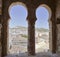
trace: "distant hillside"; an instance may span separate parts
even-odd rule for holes
[[[44,28],[35,28],[36,31],[45,32],[49,32],[49,30]],[[29,28],[22,26],[17,26],[9,29],[16,29],[14,28],[19,29],[17,28],[27,30]]]
[[[44,28],[36,28],[37,31],[44,32],[49,32],[49,30]]]
[[[22,29],[26,30],[27,28],[28,27],[20,26],[16,26],[12,28],[9,29]]]

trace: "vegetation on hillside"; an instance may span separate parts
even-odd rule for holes
[[[36,28],[37,31],[44,32],[48,32],[50,30],[43,28]]]
[[[28,38],[28,36],[24,34],[21,34],[21,37]]]
[[[43,28],[35,28],[36,31],[45,32],[49,32],[49,29]],[[19,29],[17,28],[27,30],[29,28],[22,26],[17,26],[13,28],[16,28]],[[11,29],[13,29],[12,27]]]

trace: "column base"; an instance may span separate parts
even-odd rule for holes
[[[29,54],[28,52],[28,56],[35,56],[37,54]]]

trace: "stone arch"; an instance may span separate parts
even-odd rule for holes
[[[25,6],[25,8],[27,11],[27,15],[28,17],[28,9],[25,3],[21,2],[13,2],[9,5],[8,10],[8,16],[9,20],[8,18],[8,24],[10,20],[9,10],[10,11],[12,7],[18,5],[22,5],[24,8]],[[27,17],[25,18],[27,19]]]
[[[49,14],[48,20],[49,26],[49,51],[52,51],[52,46],[51,48],[52,44],[52,20],[51,22],[52,14],[52,9],[46,4],[40,4],[36,9],[36,11],[39,7],[43,7],[46,8]]]
[[[27,6],[22,2],[15,2],[11,3],[11,4],[8,9],[8,14],[13,6],[19,5],[20,7],[20,5],[24,7],[26,9],[27,13],[26,19],[28,15],[28,13]],[[10,15],[9,13],[9,17],[10,19],[8,20],[9,22],[11,18]],[[8,27],[8,29],[9,29],[9,28]],[[8,34],[9,34],[9,33],[8,32]]]
[[[46,4],[50,6],[52,10],[52,17],[51,20],[52,20],[52,32],[54,32],[52,33],[52,38],[54,38],[52,39],[53,43],[51,43],[52,44],[52,51],[53,53],[56,53],[56,17],[55,17],[56,15],[55,15],[56,14],[56,3],[55,0],[53,1],[53,0],[47,0],[46,2],[45,0],[38,0],[38,1],[36,0],[36,1],[27,0],[26,2],[25,0],[14,0],[12,1],[12,0],[8,0],[8,1],[3,0],[3,6],[2,6],[2,16],[0,16],[1,19],[1,23],[2,23],[2,57],[6,56],[7,55],[7,27],[8,27],[8,19],[9,19],[8,8],[11,5],[11,3],[19,1],[24,2],[27,5],[28,9],[30,9],[29,13],[30,13],[30,15],[28,17],[29,20],[31,20],[34,19],[32,23],[33,23],[33,25],[31,24],[29,25],[29,28],[31,30],[31,32],[29,32],[29,42],[34,43],[33,41],[34,41],[34,39],[35,38],[33,34],[35,33],[33,32],[34,31],[34,23],[33,22],[35,21],[36,17],[35,17],[35,13],[34,12],[36,7],[37,7],[38,5],[40,5],[40,4]],[[34,49],[34,46],[33,46],[34,44],[32,45],[29,43],[30,44],[29,49],[31,50],[31,52],[29,52],[30,55],[34,55],[35,54],[35,51],[33,50]],[[35,8],[32,8],[33,5]],[[33,40],[31,38],[33,38]],[[32,40],[31,42],[30,40]],[[28,2],[30,2],[28,3]],[[34,16],[32,17],[32,16]],[[33,35],[31,36],[31,35]],[[32,48],[33,47],[33,49]],[[32,14],[31,14],[32,13]],[[33,17],[34,17],[34,18]]]
[[[40,7],[44,7],[48,10],[49,14],[49,18],[47,19],[51,19],[52,14],[52,10],[51,9],[48,5],[44,4],[39,5],[37,8]]]
[[[17,5],[21,5],[25,7],[27,11],[27,16],[28,14],[28,10],[26,5],[22,2],[14,2],[9,6],[8,10],[8,14],[10,10],[13,6]]]

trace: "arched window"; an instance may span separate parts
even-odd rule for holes
[[[28,39],[27,30],[27,24],[26,20],[27,16],[27,10],[26,6],[22,3],[18,2],[14,3],[13,2],[9,8],[9,14],[10,18],[9,25],[9,38],[8,36],[9,41],[8,44],[9,42],[8,47],[8,53],[11,54],[16,54],[23,53],[27,52],[27,37]]]
[[[37,20],[36,23],[35,36],[36,48],[36,52],[48,52],[49,50],[49,30],[50,30],[49,26],[49,22],[48,21],[51,17],[51,10],[47,5],[43,4],[39,6],[36,10],[36,16]]]

